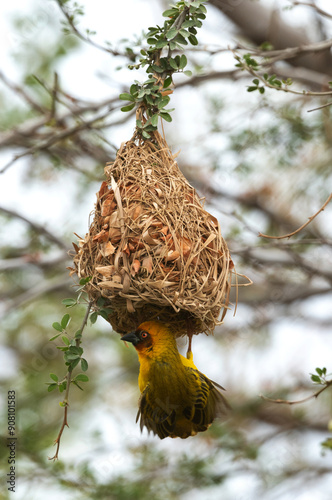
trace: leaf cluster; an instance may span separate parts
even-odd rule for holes
[[[164,109],[170,100],[169,96],[172,92],[170,87],[173,82],[173,73],[183,73],[191,77],[191,71],[185,70],[188,61],[185,54],[172,56],[173,51],[182,51],[187,44],[198,45],[196,34],[206,16],[206,9],[202,0],[191,1],[183,0],[178,2],[162,14],[167,18],[162,26],[150,27],[146,36],[149,47],[141,50],[141,57],[138,63],[129,66],[130,69],[137,69],[145,67],[149,78],[142,83],[136,81],[130,88],[130,92],[120,94],[119,98],[130,103],[120,109],[125,112],[130,111],[136,107],[141,107],[147,116],[147,120],[137,119],[136,124],[137,129],[144,138],[150,138],[149,132],[156,131],[159,117],[169,122],[172,120],[170,113],[173,109]],[[161,56],[164,51],[165,55]]]
[[[61,336],[62,345],[56,347],[64,353],[64,359],[67,370],[66,376],[60,381],[56,374],[49,374],[53,382],[47,384],[49,392],[53,391],[57,386],[61,394],[67,387],[67,378],[68,372],[72,372],[79,363],[83,372],[87,371],[88,367],[88,363],[86,359],[82,357],[84,351],[81,346],[82,332],[82,328],[76,330],[74,334],[70,336],[67,330],[71,320],[71,316],[67,313],[62,318],[60,322],[54,322],[52,326],[58,333],[48,340],[55,341]],[[99,315],[106,320],[113,310],[104,306],[105,302],[105,298],[98,298],[96,309],[89,316],[91,324],[95,324]],[[62,303],[67,308],[71,308],[80,304],[80,299],[86,285],[91,279],[91,277],[81,278],[77,289],[78,295],[77,299],[71,298],[62,299]],[[70,381],[80,389],[82,389],[77,382],[85,382],[89,380],[87,376],[83,374],[79,374]]]
[[[64,360],[67,368],[67,372],[72,372],[76,366],[80,363],[82,371],[87,371],[88,367],[88,363],[85,358],[82,357],[84,350],[80,345],[82,334],[82,330],[78,329],[71,338],[69,335],[67,329],[71,319],[70,315],[67,313],[62,318],[60,322],[54,322],[52,326],[59,333],[49,339],[51,341],[56,341],[61,335],[62,345],[56,347],[64,353]],[[54,374],[49,374],[53,382],[47,384],[49,393],[57,387],[61,394],[67,387],[67,377],[66,377],[59,381],[59,377]],[[80,389],[83,389],[78,385],[77,381],[85,382],[89,380],[87,376],[83,374],[79,374],[70,381]]]
[[[327,369],[325,367],[323,368],[315,368],[316,374],[309,374],[311,375],[311,379],[315,384],[322,385],[326,385],[327,383],[326,377],[327,373]]]
[[[268,73],[264,73],[262,77],[258,72],[261,68],[261,67],[257,60],[252,57],[250,53],[246,53],[241,58],[239,55],[235,55],[235,59],[238,61],[235,66],[252,74],[256,76],[252,81],[252,85],[247,87],[247,91],[250,92],[259,91],[260,95],[265,93],[265,87],[274,88],[277,90],[282,90],[287,91],[288,88],[293,82],[291,78],[281,80],[277,79],[276,74],[269,75]]]

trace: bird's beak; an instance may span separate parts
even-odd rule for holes
[[[135,332],[129,332],[121,337],[121,340],[128,342],[130,342],[135,346],[139,342],[139,338],[137,336]]]

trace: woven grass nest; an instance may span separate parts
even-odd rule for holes
[[[75,271],[80,278],[92,277],[84,289],[95,304],[101,296],[105,299],[103,307],[112,308],[112,313],[107,317],[114,330],[120,333],[132,331],[142,322],[151,319],[158,319],[171,326],[177,335],[183,335],[189,328],[192,333],[212,333],[216,325],[220,324],[228,308],[233,264],[226,243],[222,237],[217,219],[205,211],[196,193],[180,171],[167,143],[156,131],[150,141],[143,141],[135,137],[121,146],[114,163],[107,163],[105,169],[106,180],[102,183],[97,198],[93,221],[85,238],[80,239],[74,257]]]

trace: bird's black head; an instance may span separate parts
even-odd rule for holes
[[[146,348],[151,346],[152,344],[152,338],[149,332],[144,329],[141,329],[139,326],[136,331],[130,332],[126,334],[121,337],[121,340],[128,342],[131,342],[134,346],[135,348],[139,349],[144,347]]]

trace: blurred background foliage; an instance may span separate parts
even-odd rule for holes
[[[49,339],[55,334],[51,325],[69,311],[73,333],[82,324],[84,305],[67,310],[60,301],[76,294],[65,267],[71,264],[68,255],[74,232],[84,236],[106,162],[113,160],[120,143],[131,138],[134,127],[134,115],[121,113],[118,97],[134,79],[143,79],[142,74],[125,69],[139,51],[143,29],[161,22],[161,14],[169,2],[127,1],[118,6],[99,0],[93,9],[85,0],[82,7],[71,1],[34,1],[21,8],[3,12],[7,48],[0,74],[1,243],[0,286],[2,331],[1,362],[1,433],[6,442],[7,390],[16,390],[19,473],[15,498],[114,499],[195,499],[217,498],[242,500],[267,499],[328,500],[331,490],[331,451],[326,440],[331,439],[331,390],[324,391],[319,398],[300,405],[280,405],[262,400],[259,395],[291,400],[304,398],[318,389],[309,378],[317,366],[331,368],[331,319],[332,243],[331,204],[304,230],[290,239],[270,240],[256,237],[260,232],[278,236],[295,230],[321,207],[331,191],[332,106],[307,112],[328,102],[329,96],[293,96],[268,89],[264,95],[245,92],[253,77],[236,69],[229,45],[257,47],[257,40],[236,17],[237,9],[247,9],[247,20],[271,12],[271,35],[276,12],[280,15],[278,28],[304,35],[306,44],[331,39],[332,23],[328,16],[301,6],[285,11],[291,2],[210,1],[207,18],[199,35],[200,46],[187,52],[192,78],[176,77],[172,106],[176,107],[172,124],[165,124],[165,133],[173,152],[182,149],[178,161],[186,177],[206,199],[206,205],[219,219],[238,271],[251,277],[253,286],[241,289],[236,317],[230,312],[213,337],[195,337],[193,349],[197,365],[203,372],[226,387],[233,411],[227,423],[214,423],[207,433],[185,440],[160,440],[140,432],[136,424],[138,359],[133,349],[126,349],[102,318],[85,330],[83,344],[90,382],[84,384],[84,392],[72,387],[69,411],[69,429],[65,429],[58,463],[47,461],[62,421],[61,394],[47,391],[50,372],[64,377],[63,355]],[[279,60],[271,68],[275,74],[294,76],[296,89],[327,90],[332,66],[310,67],[310,58],[302,63]],[[0,448],[3,478],[8,473],[7,447]],[[65,12],[72,14],[72,27],[66,22]],[[267,37],[275,49],[281,48]],[[4,499],[9,497],[3,484]]]

